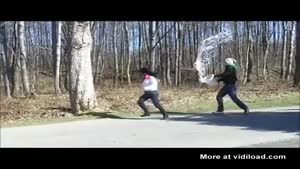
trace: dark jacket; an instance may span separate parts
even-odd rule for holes
[[[219,78],[216,80],[219,82],[223,81],[225,85],[235,84],[238,79],[237,80],[236,72],[236,68],[234,66],[230,65],[226,65],[225,67],[225,71],[222,73],[214,76]]]

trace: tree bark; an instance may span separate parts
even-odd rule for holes
[[[296,24],[296,48],[295,61],[296,67],[294,75],[294,84],[295,88],[296,86],[300,87],[300,22],[297,21]]]
[[[289,81],[291,76],[292,68],[292,61],[296,51],[295,49],[296,33],[296,28],[295,28],[296,26],[294,22],[292,24],[291,39],[291,49],[290,53],[288,57],[288,61],[287,70],[286,77],[287,81]]]
[[[54,84],[55,92],[57,95],[61,94],[60,86],[59,83],[60,85],[59,79],[60,81],[60,69],[61,51],[61,21],[53,21],[52,24],[52,51],[54,63],[54,72],[55,82]]]
[[[118,85],[119,72],[118,63],[117,47],[117,22],[114,22],[113,27],[113,47],[114,63],[114,87],[117,87]]]
[[[130,74],[131,58],[129,48],[129,35],[128,28],[126,22],[123,23],[123,24],[125,36],[125,40],[126,44],[125,46],[126,56],[128,56],[127,71],[126,69],[127,74],[127,78],[129,87],[131,88],[131,79]]]
[[[92,40],[91,35],[90,26],[89,22],[73,22],[73,29],[71,42],[69,44],[71,62],[70,67],[70,90],[69,95],[70,93],[71,111],[72,113],[77,114],[81,111],[91,110],[97,106],[97,102],[95,93],[94,88],[92,72],[91,65],[91,42]]]
[[[0,54],[1,59],[0,61],[2,69],[3,76],[4,82],[5,93],[6,97],[10,99],[11,97],[10,86],[8,76],[8,71],[6,63],[6,57],[5,52],[1,53]]]
[[[283,53],[281,59],[281,65],[280,78],[283,79],[285,78],[286,70],[286,61],[287,45],[287,33],[286,24],[284,22],[286,21],[282,21],[282,25],[283,33],[282,35],[283,43],[282,49]]]
[[[6,33],[7,33],[6,29],[6,25],[1,25],[3,26],[0,26],[0,36],[2,36],[2,42],[1,42],[3,46],[3,50],[4,50],[2,54],[0,60],[2,57],[2,63],[1,67],[3,68],[3,75],[4,81],[5,93],[6,97],[10,99],[11,97],[11,93],[9,77],[10,77],[9,64],[7,59],[8,57],[8,49],[7,38]],[[0,22],[0,25],[3,24],[3,22]]]
[[[151,64],[150,68],[152,72],[153,71],[155,70],[155,62],[156,58],[155,53],[155,46],[154,46],[156,42],[156,24],[158,24],[154,21],[150,21],[149,24],[149,46],[150,44],[148,51],[150,59],[150,64]]]
[[[166,45],[167,57],[166,68],[167,66],[166,70],[167,82],[170,87],[172,85],[171,74],[171,42],[170,40],[168,44],[168,39],[166,36]],[[167,30],[167,26],[165,28],[165,33]],[[170,39],[170,34],[169,37]],[[167,25],[167,21],[166,24]]]
[[[25,45],[25,34],[24,29],[25,25],[24,21],[19,21],[18,24],[18,35],[19,41],[18,39],[20,50],[20,57],[21,69],[23,85],[25,92],[25,96],[28,97],[29,97],[31,92],[30,91],[30,85],[28,75],[26,62],[27,58],[25,57],[27,57]]]
[[[246,21],[245,26],[246,26],[247,34],[247,47],[246,60],[246,64],[245,75],[243,84],[245,84],[251,82],[252,65],[251,49],[252,49],[253,42],[252,37],[250,40],[251,30],[252,29],[250,29],[248,21]]]

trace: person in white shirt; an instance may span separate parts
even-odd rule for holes
[[[150,116],[150,114],[144,103],[146,101],[150,98],[155,107],[159,109],[163,116],[162,120],[168,119],[168,115],[167,113],[161,105],[158,98],[159,97],[158,88],[158,82],[156,78],[155,77],[155,73],[154,73],[150,71],[146,68],[142,68],[139,72],[143,73],[143,78],[142,87],[144,91],[144,94],[140,97],[138,101],[138,105],[143,109],[144,113],[142,116],[143,117]]]

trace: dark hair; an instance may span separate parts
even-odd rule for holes
[[[141,72],[149,75],[152,76],[156,77],[157,73],[153,72],[146,68],[141,68],[140,71]]]

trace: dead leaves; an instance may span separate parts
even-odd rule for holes
[[[33,99],[20,98],[7,100],[0,99],[0,115],[3,122],[11,123],[14,121],[21,121],[35,119],[50,119],[71,117],[69,98],[68,94],[57,96],[53,94],[40,94]],[[216,103],[215,98],[218,91],[211,88],[202,88],[196,87],[192,88],[186,87],[179,88],[161,88],[160,93],[160,101],[166,110],[179,110],[188,109],[192,107],[204,107],[210,103]],[[125,87],[116,89],[108,88],[102,88],[98,93],[97,99],[98,103],[97,112],[120,112],[141,113],[141,110],[137,104],[138,99],[141,95],[139,88],[136,86],[130,89]],[[238,95],[243,101],[252,102],[258,99],[263,100],[263,99],[268,100],[269,98],[278,99],[288,96],[300,96],[299,91],[294,88],[275,84],[263,84],[265,85],[245,86],[238,87]],[[157,111],[154,106],[148,105],[150,111]]]

